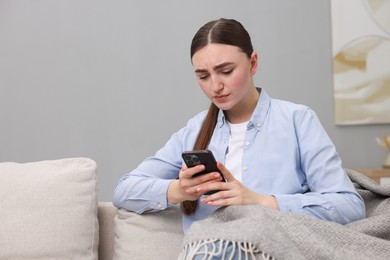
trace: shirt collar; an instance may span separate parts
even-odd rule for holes
[[[220,128],[226,123],[227,123],[224,115],[223,110],[220,109],[218,115],[217,124],[216,126]]]
[[[255,127],[259,132],[264,122],[269,110],[271,102],[271,99],[265,91],[265,90],[261,88],[257,88],[260,94],[256,107],[252,115],[250,121],[249,119],[248,129]],[[224,114],[222,110],[219,110],[217,122],[217,127],[220,128],[225,124],[227,123]]]
[[[249,122],[249,126],[253,126],[254,127],[259,131],[263,125],[266,117],[269,111],[271,103],[271,99],[268,95],[264,89],[258,88],[256,89],[259,91],[260,95],[258,102],[255,109]]]

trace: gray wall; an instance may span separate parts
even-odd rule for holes
[[[334,125],[333,110],[331,59],[330,5],[328,0],[258,0],[246,1],[220,0],[184,1],[180,0],[154,1],[128,1],[78,0],[58,1],[46,0],[34,1],[0,0],[0,161],[26,162],[30,161],[83,156],[92,158],[98,163],[99,197],[100,201],[109,201],[117,180],[164,144],[171,134],[185,124],[188,119],[208,106],[208,101],[197,86],[189,58],[189,45],[193,35],[199,27],[209,20],[224,17],[235,18],[241,21],[249,30],[260,58],[260,69],[256,77],[256,85],[264,87],[272,97],[290,100],[310,106],[316,111],[343,158],[345,167],[380,167],[386,152],[377,146],[374,139],[384,131],[390,132],[390,125],[338,127]]]

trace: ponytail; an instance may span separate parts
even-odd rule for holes
[[[194,150],[205,150],[207,149],[213,134],[217,121],[219,109],[214,103],[211,103],[206,117],[203,123],[198,135],[194,146]],[[180,203],[181,211],[186,215],[191,215],[195,213],[197,208],[198,200],[193,201],[184,201]]]

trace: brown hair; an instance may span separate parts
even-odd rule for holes
[[[250,58],[253,52],[253,48],[250,37],[248,33],[241,23],[235,20],[221,18],[221,19],[208,22],[198,30],[192,40],[190,53],[191,59],[196,52],[210,43],[216,43],[230,45],[238,47]],[[194,146],[194,150],[202,150],[207,149],[213,134],[217,121],[219,109],[215,104],[211,103],[206,117],[199,132]],[[198,201],[184,201],[180,204],[182,212],[187,215],[191,215],[196,212]]]
[[[190,51],[191,59],[196,52],[208,44],[212,43],[216,43],[230,45],[238,47],[250,58],[253,52],[253,48],[250,36],[246,30],[241,23],[233,19],[229,19],[221,18],[221,19],[208,22],[200,28],[193,38]]]
[[[214,130],[217,120],[219,110],[218,107],[216,107],[214,103],[211,103],[206,117],[203,123],[198,135],[194,146],[194,150],[202,150],[207,149],[208,146],[214,131]],[[180,206],[183,213],[187,215],[191,215],[195,213],[197,206],[197,200],[193,201],[185,201],[181,202]]]

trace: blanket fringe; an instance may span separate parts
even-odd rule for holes
[[[208,239],[206,240],[201,240],[186,244],[182,250],[178,259],[188,260],[197,259],[208,260],[214,257],[218,257],[218,259],[239,260],[253,260],[257,259],[268,260],[276,260],[272,256],[258,249],[253,243],[249,242],[238,242],[226,240],[216,239]]]

